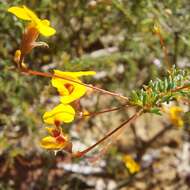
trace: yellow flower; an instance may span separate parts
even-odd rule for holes
[[[58,150],[66,148],[66,147],[71,144],[70,143],[68,136],[63,134],[62,130],[63,129],[54,127],[52,128],[46,128],[47,130],[50,134],[50,135],[43,138],[40,143],[40,146],[45,149],[52,150]]]
[[[55,34],[56,32],[56,30],[50,26],[50,22],[49,21],[45,19],[41,20],[34,12],[25,6],[19,7],[15,6],[8,8],[8,12],[12,13],[13,14],[19,18],[23,20],[29,21],[31,22],[30,25],[36,28],[40,34],[44,35],[45,36],[50,36]]]
[[[75,111],[72,106],[68,105],[60,104],[54,108],[50,111],[44,113],[43,118],[44,122],[51,125],[52,124],[58,125],[63,122],[68,123],[72,122],[74,119],[75,115]]]
[[[23,68],[24,62],[24,57],[31,52],[32,49],[36,47],[42,46],[49,47],[47,46],[49,45],[44,42],[36,42],[37,38],[38,38],[39,34],[41,34],[45,36],[50,36],[56,33],[55,29],[50,26],[50,22],[47,20],[46,19],[42,20],[39,18],[38,17],[35,13],[25,6],[19,7],[13,6],[8,9],[8,13],[9,12],[15,15],[19,18],[30,22],[27,26],[23,34],[20,47],[15,53],[15,59],[14,59],[18,66],[18,67]]]
[[[140,165],[129,155],[125,155],[123,158],[123,163],[124,161],[125,165],[131,174],[133,174],[140,171]]]
[[[72,102],[78,99],[83,96],[86,92],[87,90],[85,86],[76,82],[83,83],[82,82],[79,78],[79,77],[89,75],[93,75],[97,74],[93,71],[75,72],[63,72],[58,70],[54,70],[54,74],[57,76],[63,77],[64,79],[59,78],[57,77],[53,77],[51,81],[53,86],[57,89],[61,96],[61,101],[63,104],[67,104]],[[74,81],[77,83],[68,80],[64,80],[67,79],[69,79]]]
[[[181,128],[184,126],[184,122],[181,116],[181,114],[183,111],[183,109],[177,106],[172,106],[171,108],[170,106],[169,112],[169,116],[173,125],[174,125]]]

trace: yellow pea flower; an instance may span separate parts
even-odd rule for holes
[[[67,135],[64,135],[61,128],[60,127],[58,128],[54,127],[52,128],[46,128],[46,129],[50,134],[50,135],[43,138],[40,143],[40,146],[45,149],[52,150],[58,150],[63,149],[67,147],[71,144]]]
[[[131,174],[133,174],[140,171],[140,165],[129,155],[125,155],[123,158],[123,163],[124,161],[125,165]]]
[[[86,93],[87,89],[85,86],[74,82],[56,77],[53,77],[51,81],[52,85],[57,89],[61,96],[61,101],[63,104],[67,104],[72,102],[78,99],[84,95]],[[68,79],[73,80],[77,82],[82,83],[82,81],[78,77],[90,75],[94,75],[97,74],[93,71],[75,72],[63,72],[58,70],[54,70],[54,74],[57,76],[59,76]]]
[[[183,113],[183,109],[178,106],[172,106],[171,108],[170,106],[169,112],[169,116],[173,125],[174,125],[181,128],[184,126],[184,122],[181,116],[181,113]]]
[[[8,8],[8,12],[9,12],[13,14],[19,18],[23,20],[29,21],[31,22],[30,25],[31,25],[35,28],[36,28],[39,33],[45,36],[50,36],[55,34],[56,32],[56,30],[50,26],[50,22],[48,20],[44,19],[43,20],[39,18],[38,17],[34,12],[25,6],[19,7],[15,6]]]
[[[52,124],[58,125],[63,122],[65,123],[69,123],[73,121],[75,116],[75,111],[72,106],[68,105],[60,104],[54,108],[50,111],[45,112],[45,115],[44,113],[43,118],[44,122],[51,125]]]
[[[43,46],[48,47],[48,44],[44,42],[36,42],[37,38],[38,38],[39,34],[41,34],[45,36],[50,36],[54,34],[55,34],[56,30],[50,26],[50,22],[47,20],[46,19],[42,20],[31,10],[25,6],[19,7],[13,6],[8,9],[8,13],[9,12],[13,14],[19,18],[30,22],[26,28],[23,34],[20,47],[15,53],[15,59],[14,59],[18,66],[18,67],[23,68],[24,62],[24,57],[31,52],[32,49],[39,46]]]

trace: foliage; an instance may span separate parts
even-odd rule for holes
[[[165,78],[161,79],[158,78],[157,80],[153,82],[152,80],[142,89],[134,91],[132,93],[130,102],[134,105],[140,106],[141,107],[145,109],[146,111],[159,114],[159,107],[164,103],[168,103],[173,100],[176,100],[179,96],[188,97],[189,95],[189,74],[188,70],[177,69],[174,67]]]

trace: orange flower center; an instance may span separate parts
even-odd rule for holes
[[[60,131],[59,131],[55,129],[53,130],[52,131],[52,136],[54,137],[58,137],[60,135]]]
[[[56,126],[57,127],[59,127],[61,123],[60,122],[59,120],[55,120],[54,123]]]
[[[69,91],[69,95],[70,94],[73,92],[74,88],[75,87],[71,84],[69,83],[65,83],[67,84],[64,84],[65,88]]]
[[[57,142],[60,143],[64,143],[66,140],[61,136],[57,136],[56,139]]]

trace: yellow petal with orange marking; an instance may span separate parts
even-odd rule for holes
[[[61,96],[61,101],[63,104],[67,104],[72,102],[82,97],[86,92],[86,86],[83,85],[81,80],[78,79],[78,77],[90,75],[94,75],[95,73],[94,71],[90,71],[74,72],[63,72],[58,70],[54,70],[54,75],[56,76],[52,78],[52,85],[57,89]],[[71,88],[67,88],[70,84]]]
[[[45,112],[44,116],[43,114],[43,119],[45,123],[50,124],[55,124],[56,121],[57,123],[57,121],[61,123],[63,122],[65,123],[69,123],[73,121],[75,116],[75,111],[72,106],[68,105],[60,104],[54,108],[51,111]]]
[[[55,150],[59,149],[63,149],[68,143],[67,141],[60,142],[56,140],[56,138],[50,136],[46,136],[48,137],[45,137],[41,140],[40,145],[42,148],[46,149]]]

